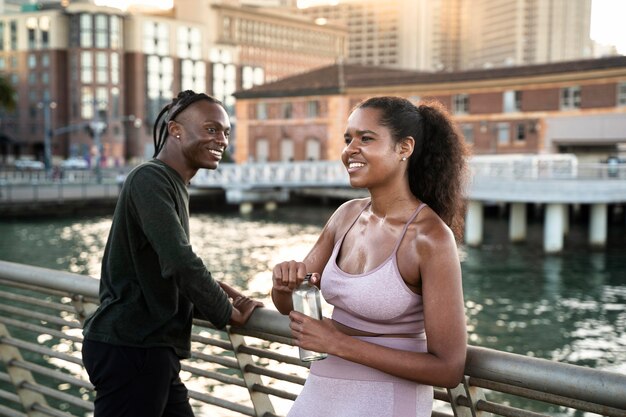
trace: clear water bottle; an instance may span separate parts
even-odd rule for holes
[[[294,310],[318,320],[322,320],[320,291],[316,286],[310,283],[311,274],[307,274],[304,280],[299,287],[294,290],[292,294],[292,298]],[[300,360],[307,362],[323,359],[327,357],[327,354],[299,348]]]

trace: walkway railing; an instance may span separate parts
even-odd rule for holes
[[[82,341],[81,322],[97,304],[98,280],[86,276],[0,261],[0,416],[18,417],[33,416],[87,416],[92,414],[94,393],[82,365],[80,350]],[[184,361],[182,376],[190,392],[191,401],[197,415],[234,416],[238,415],[271,417],[284,415],[300,390],[308,370],[297,358],[297,352],[291,341],[287,318],[272,309],[258,309],[245,327],[216,331],[208,322],[195,322],[192,344],[192,358]],[[470,346],[463,383],[451,390],[435,389],[436,407],[433,416],[475,417],[496,414],[509,417],[536,417],[548,415],[581,415],[585,412],[614,417],[626,416],[626,375],[597,370]],[[516,397],[534,399],[532,409],[521,409],[509,406]]]

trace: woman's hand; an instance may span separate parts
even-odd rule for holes
[[[286,315],[293,309],[291,296],[293,292],[303,281],[307,273],[307,268],[305,263],[291,260],[279,263],[273,268],[271,297],[279,312]],[[320,281],[319,273],[313,273],[311,279],[311,283],[318,285]]]
[[[317,320],[295,311],[293,311],[289,314],[290,322],[290,326],[295,344],[301,348],[323,353],[331,353],[332,348],[336,343],[344,334],[339,331],[334,325],[332,319],[324,318],[321,320]]]

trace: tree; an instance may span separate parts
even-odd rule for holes
[[[16,108],[15,91],[13,86],[11,83],[4,75],[0,74],[0,108],[7,109],[5,110],[11,111]]]

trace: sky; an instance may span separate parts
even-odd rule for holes
[[[626,16],[626,0],[592,0],[592,9],[591,38],[599,43],[615,45],[621,54],[626,54],[626,23],[624,20]]]
[[[592,9],[591,38],[600,43],[606,44],[615,45],[621,54],[626,54],[626,24],[624,21],[626,14],[626,0],[592,0]],[[131,4],[143,6],[153,6],[161,8],[170,8],[174,0],[96,0],[96,4],[107,5],[124,9]]]

